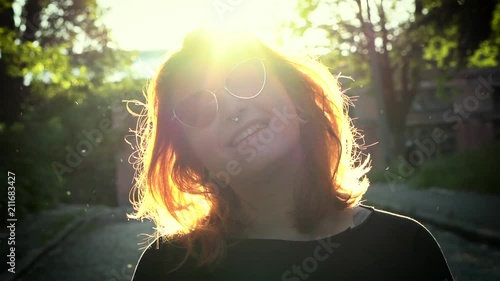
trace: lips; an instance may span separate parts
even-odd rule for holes
[[[237,146],[246,139],[251,136],[257,133],[261,130],[268,127],[268,121],[266,120],[256,120],[258,121],[249,122],[249,124],[245,126],[240,130],[239,130],[230,138],[228,143],[227,144],[228,146],[235,147]]]
[[[241,141],[260,130],[267,127],[267,126],[261,123],[250,126],[250,127],[239,134],[233,139],[232,145],[234,146],[238,145]]]

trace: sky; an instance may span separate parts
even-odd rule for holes
[[[305,50],[303,45],[318,46],[328,46],[328,40],[324,31],[312,30],[299,39],[294,37],[280,29],[280,23],[291,18],[298,18],[296,6],[298,0],[97,0],[102,8],[110,8],[103,18],[104,23],[111,29],[112,35],[120,48],[127,50],[170,50],[177,49],[188,32],[198,27],[212,27],[224,29],[242,27],[254,32],[267,43],[290,53],[311,52],[311,49]],[[324,23],[336,12],[343,20],[349,20],[355,17],[356,6],[354,2],[342,2],[338,9],[332,10],[327,7],[319,7],[311,16],[313,21]],[[407,20],[408,11],[412,9],[411,1],[403,1],[395,5],[396,9],[391,14],[388,24],[396,26],[402,21]],[[319,55],[326,50],[317,50],[313,48],[313,52]],[[387,11],[392,4],[386,1],[385,5]],[[373,20],[378,20],[378,14],[372,14]],[[320,2],[320,6],[325,4]]]
[[[255,32],[265,41],[272,41],[277,38],[276,29],[282,19],[288,17],[293,11],[295,1],[289,0],[181,0],[177,1],[167,0],[98,0],[102,8],[110,8],[102,20],[111,29],[112,35],[120,48],[128,50],[164,50],[175,49],[179,47],[185,34],[198,27],[205,26],[225,29],[237,27],[250,29]]]

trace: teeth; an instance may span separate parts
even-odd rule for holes
[[[266,127],[266,125],[262,124],[257,124],[251,126],[247,129],[235,137],[233,144],[234,145],[238,144],[239,142],[257,131]]]

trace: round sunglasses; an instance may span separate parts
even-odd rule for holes
[[[228,93],[236,98],[245,99],[251,99],[257,97],[263,90],[265,86],[267,77],[266,69],[264,63],[264,59],[252,57],[243,61],[231,68],[225,78],[224,84],[222,88]],[[176,119],[182,124],[191,128],[205,128],[211,125],[216,118],[219,107],[217,97],[214,91],[206,90],[199,90],[187,96],[174,106],[172,120]]]

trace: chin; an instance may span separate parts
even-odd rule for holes
[[[241,173],[237,176],[238,180],[249,179],[253,179],[262,175],[266,175],[270,172],[272,172],[281,167],[289,166],[293,162],[297,162],[301,155],[299,125],[297,124],[292,124],[284,130],[279,132],[274,132],[269,129],[265,129],[238,146],[236,153],[234,155],[234,159],[241,165]]]

